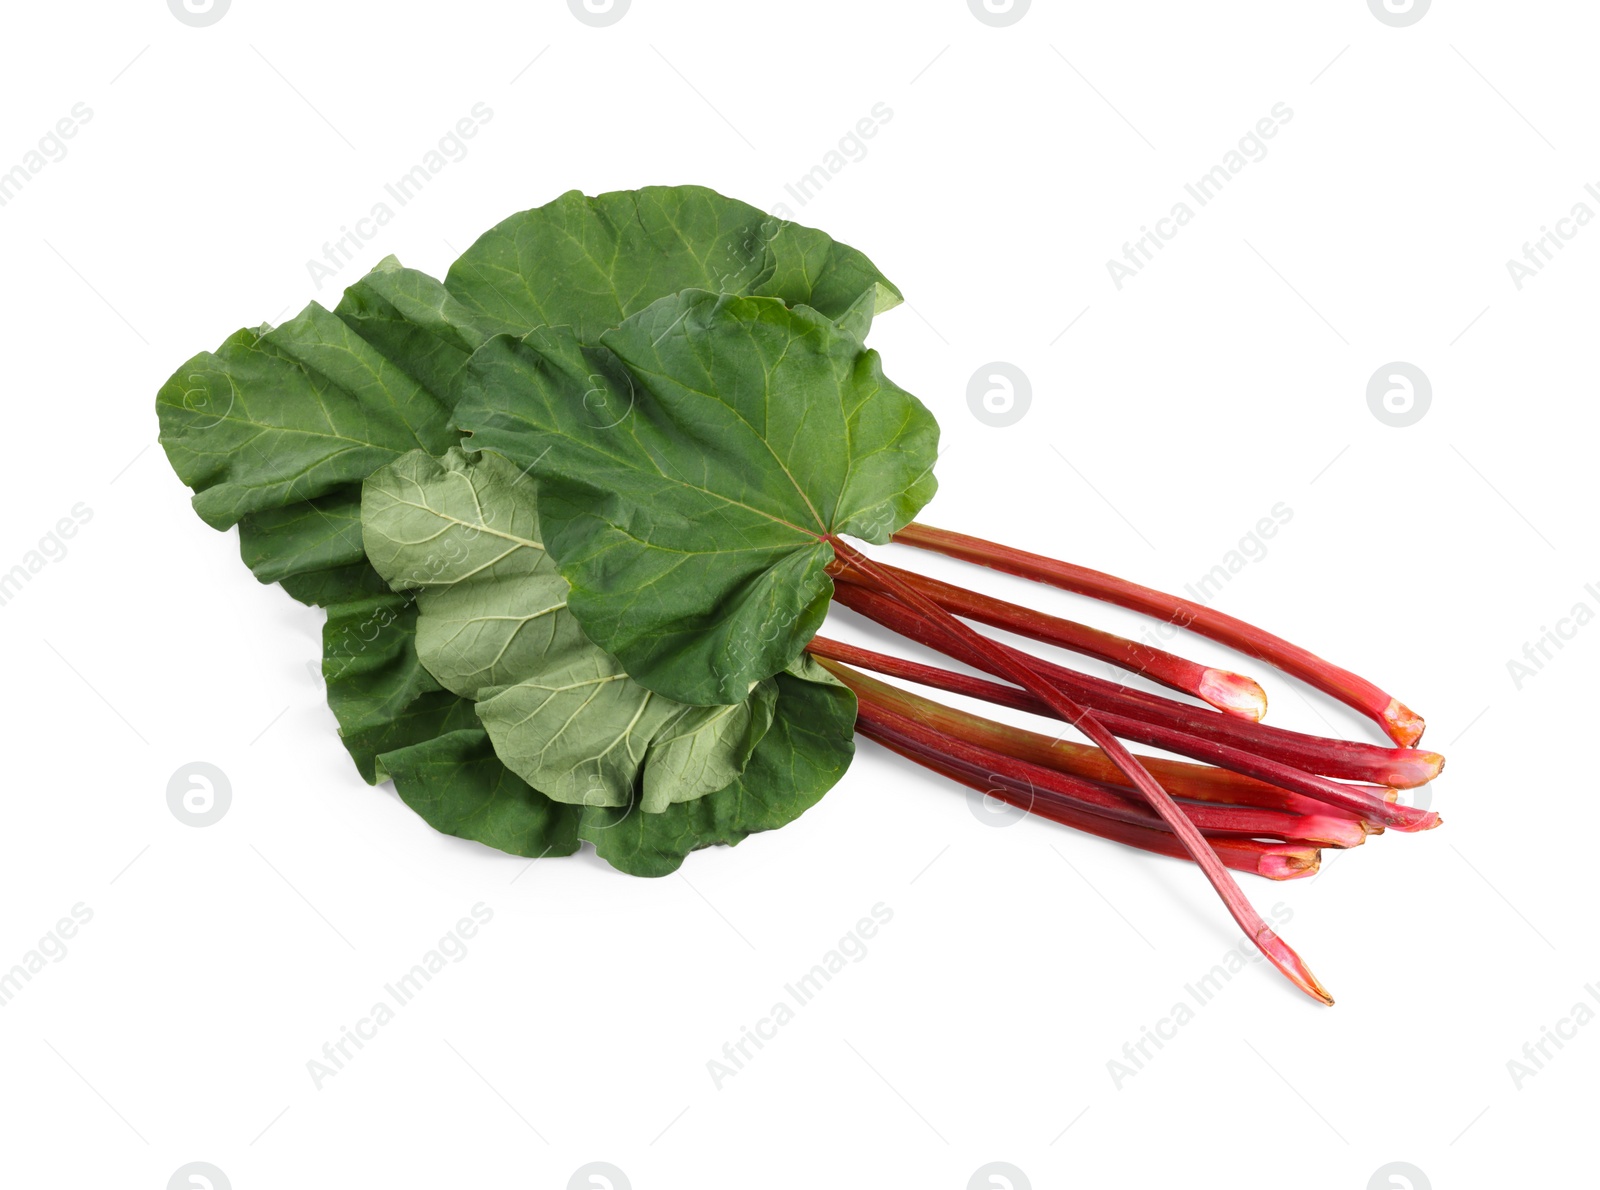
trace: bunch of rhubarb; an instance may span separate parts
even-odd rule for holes
[[[157,397],[162,442],[199,515],[219,530],[238,526],[241,554],[257,577],[327,611],[322,672],[342,740],[369,783],[392,779],[401,798],[435,829],[528,857],[570,855],[586,842],[617,869],[641,876],[674,871],[691,851],[786,825],[819,800],[848,768],[856,732],[946,777],[1057,823],[1198,865],[1246,934],[1300,988],[1329,1004],[1327,992],[1250,906],[1228,869],[1288,880],[1316,871],[1321,847],[1354,847],[1376,832],[1432,828],[1437,816],[1399,803],[1397,791],[1432,780],[1444,759],[1417,749],[1423,721],[1375,685],[1222,613],[1087,569],[915,522],[935,491],[938,427],[925,406],[886,377],[866,335],[901,294],[860,251],[699,187],[663,187],[586,197],[575,192],[491,228],[438,281],[386,259],[330,311],[315,303],[283,326],[241,331],[181,366]],[[1254,680],[888,564],[857,547],[893,543],[993,568],[1158,617],[1274,666],[1372,717],[1395,746],[1328,739],[1262,725],[1267,700]],[[817,634],[834,603],[950,660],[950,668],[852,646]],[[1172,691],[1171,697],[1076,671],[984,632],[985,628],[1096,659]],[[954,694],[1067,725],[1042,734],[945,706],[909,686]],[[1135,757],[1125,740],[1187,759]]]

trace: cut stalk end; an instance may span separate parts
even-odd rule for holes
[[[1272,852],[1261,854],[1257,874],[1270,879],[1282,881],[1305,878],[1315,875],[1320,868],[1320,851],[1313,849]]]
[[[1425,720],[1396,699],[1391,699],[1382,716],[1383,726],[1393,741],[1401,747],[1410,748],[1415,746],[1423,736],[1425,725]]]
[[[1209,667],[1202,674],[1197,691],[1200,698],[1218,709],[1241,718],[1257,722],[1263,719],[1267,710],[1267,697],[1261,686],[1252,679],[1235,673]]]
[[[1438,753],[1408,749],[1395,749],[1392,758],[1388,762],[1382,779],[1388,784],[1400,788],[1414,788],[1436,778],[1442,771],[1445,765],[1445,757]]]
[[[1435,812],[1409,807],[1395,803],[1390,805],[1384,816],[1385,824],[1403,833],[1414,833],[1434,829],[1442,824],[1442,818]]]
[[[1333,997],[1316,978],[1295,951],[1268,927],[1264,927],[1255,940],[1262,952],[1294,983],[1309,995],[1330,1008],[1334,1003]]]
[[[1323,814],[1310,814],[1302,817],[1295,825],[1296,836],[1328,846],[1346,849],[1364,844],[1367,836],[1371,831],[1363,821]]]

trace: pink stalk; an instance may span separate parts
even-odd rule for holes
[[[1439,826],[1440,819],[1436,813],[1398,804],[1394,790],[1384,787],[1346,785],[1244,750],[1198,738],[1161,725],[1139,721],[1111,711],[1097,710],[1098,718],[1114,735],[1222,767],[1353,813],[1368,821],[1409,833]],[[1017,690],[927,666],[858,649],[836,659],[894,676],[1023,710],[1060,716],[1052,707]],[[930,640],[924,642],[967,663],[982,667],[976,653]],[[914,628],[904,616],[886,615],[880,622],[915,639]],[[821,649],[836,647],[826,642]]]
[[[1375,720],[1396,744],[1412,747],[1423,737],[1424,720],[1378,686],[1272,634],[1196,602],[1163,593],[1096,571],[958,533],[912,523],[893,536],[895,541],[972,562],[1105,601],[1178,625],[1265,661],[1341,701]]]
[[[1108,711],[1244,750],[1308,772],[1330,777],[1366,781],[1387,787],[1408,788],[1425,783],[1441,772],[1445,759],[1438,754],[1314,736],[1220,714],[1157,695],[1138,691],[1035,658],[1034,666],[1064,688],[1069,696],[1098,710]],[[924,626],[919,618],[908,614],[904,604],[866,587],[846,585],[836,588],[834,601],[893,628],[903,635],[944,652],[941,635]]]
[[[1043,802],[1059,801],[1078,811],[1152,829],[1166,830],[1160,818],[1129,796],[1130,791],[1077,777],[944,732],[896,709],[884,693],[893,689],[835,663],[824,664],[858,695],[858,729],[870,727],[893,731],[922,750],[977,778],[987,778],[1024,797]],[[1367,833],[1355,821],[1321,814],[1304,815],[1272,809],[1200,803],[1180,803],[1180,809],[1205,837],[1266,837],[1346,848],[1363,844]]]
[[[1266,714],[1267,700],[1263,689],[1252,679],[1228,671],[1202,665],[1148,645],[908,571],[886,565],[882,568],[956,615],[1104,661],[1201,700],[1225,712],[1254,722]],[[852,571],[835,566],[835,577],[852,582],[862,581]]]
[[[817,636],[810,647],[820,663],[864,699],[871,700],[941,734],[1020,760],[1107,786],[1128,788],[1126,778],[1100,749],[1013,726],[949,707],[900,687],[888,685],[840,662],[859,652],[870,667],[875,655]],[[1367,833],[1382,833],[1383,825],[1371,824],[1354,813],[1223,768],[1136,754],[1136,758],[1173,797],[1232,806],[1248,806],[1310,817],[1336,819],[1345,825],[1330,829],[1337,835],[1318,840],[1334,846],[1356,846]]]
[[[892,593],[957,645],[971,650],[980,668],[1012,681],[1033,693],[1102,748],[1144,797],[1200,867],[1238,925],[1280,971],[1307,994],[1329,1006],[1334,1001],[1294,950],[1260,917],[1194,824],[1097,717],[1063,694],[1055,684],[1012,651],[999,646],[887,572],[844,541],[832,535],[828,539],[837,556]]]
[[[1053,801],[1048,803],[999,785],[986,777],[979,777],[914,746],[889,729],[861,723],[859,733],[910,760],[974,790],[1085,833],[1091,834],[1160,855],[1193,860],[1182,843],[1170,833],[1085,813]],[[1226,867],[1280,881],[1314,875],[1320,865],[1320,853],[1313,847],[1289,843],[1272,843],[1249,839],[1220,839],[1211,840],[1216,855]]]

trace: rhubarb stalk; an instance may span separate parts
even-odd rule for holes
[[[958,616],[1102,660],[1180,692],[1192,695],[1223,711],[1251,721],[1259,721],[1266,714],[1267,698],[1260,685],[1248,677],[1193,662],[1161,649],[885,564],[883,569]],[[857,583],[863,581],[853,571],[835,566],[834,577]]]
[[[1035,658],[1031,664],[1062,687],[1068,696],[1096,710],[1106,711],[1239,748],[1312,773],[1397,788],[1411,788],[1433,779],[1443,768],[1444,758],[1436,753],[1314,736],[1223,715],[1161,696],[1135,690]],[[944,652],[943,636],[928,627],[899,601],[863,586],[842,585],[835,590],[836,602],[882,624],[904,636]]]
[[[906,585],[835,535],[828,538],[837,555],[916,611],[953,642],[971,649],[981,668],[1017,683],[1044,701],[1098,745],[1127,776],[1200,867],[1238,925],[1280,971],[1307,994],[1329,1006],[1334,1001],[1294,950],[1260,917],[1202,835],[1153,778],[1094,715],[1070,699],[1028,663],[989,640],[927,598]]]
[[[913,522],[893,536],[896,542],[939,553],[1051,585],[1165,620],[1262,660],[1341,701],[1376,721],[1397,745],[1411,748],[1422,738],[1425,720],[1378,686],[1268,632],[1196,602],[1157,591],[1101,572],[969,536]]]

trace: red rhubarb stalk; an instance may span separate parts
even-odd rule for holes
[[[1353,813],[1370,822],[1408,832],[1431,829],[1441,822],[1436,813],[1398,804],[1395,791],[1387,787],[1347,785],[1240,749],[1189,735],[1161,725],[1142,722],[1113,712],[1096,710],[1097,717],[1114,735],[1220,766]],[[835,659],[883,673],[1022,710],[1062,717],[1055,709],[1020,690],[864,650],[852,649],[848,655],[839,655],[834,642],[826,642],[816,648],[819,655],[832,648]],[[958,659],[978,666],[977,654],[950,645],[947,650]],[[945,651],[948,647],[930,639],[931,646]],[[885,625],[901,630],[899,621]]]
[[[1035,658],[1033,665],[1059,684],[1069,696],[1097,710],[1108,711],[1234,747],[1307,771],[1331,777],[1369,782],[1386,787],[1411,788],[1433,779],[1444,768],[1441,754],[1314,736],[1220,714],[1154,694],[1135,690]],[[943,652],[943,637],[924,626],[902,603],[874,590],[846,584],[836,587],[835,602],[892,628],[898,633]]]
[[[1333,1000],[1295,951],[1260,917],[1202,835],[1154,779],[1095,716],[1062,693],[1055,684],[1010,650],[1005,650],[882,569],[848,543],[830,535],[829,541],[837,555],[915,610],[954,643],[969,648],[982,669],[1012,681],[1030,691],[1101,747],[1146,799],[1199,866],[1241,929],[1285,976],[1312,997],[1329,1006]]]
[[[1023,797],[1032,796],[1039,802],[1061,801],[1078,811],[1163,831],[1164,823],[1127,790],[1077,777],[946,733],[892,707],[879,692],[892,689],[831,662],[827,667],[858,694],[858,729],[870,727],[893,731],[922,751],[973,776],[986,777]],[[1255,807],[1180,802],[1180,809],[1203,835],[1212,840],[1219,836],[1270,837],[1287,842],[1308,843],[1346,848],[1363,844],[1367,833],[1353,820],[1315,813],[1302,814]]]
[[[1001,787],[988,779],[971,774],[919,750],[887,729],[861,724],[860,733],[920,765],[975,790],[1074,829],[1157,854],[1183,859],[1193,859],[1180,841],[1169,832],[1150,829],[1075,811],[1065,805],[1047,804]],[[1313,875],[1320,866],[1320,853],[1313,847],[1245,839],[1218,839],[1211,841],[1216,855],[1226,867],[1280,881]]]
[[[1268,632],[1196,602],[1163,593],[1100,572],[962,534],[913,523],[893,536],[896,542],[936,552],[1065,589],[1165,620],[1272,664],[1374,719],[1397,745],[1411,748],[1422,738],[1425,720],[1378,686]]]
[[[1027,730],[955,709],[902,688],[881,682],[841,663],[854,649],[820,637],[813,640],[812,652],[827,669],[856,692],[859,698],[875,701],[943,734],[1025,761],[1104,785],[1127,787],[1127,779],[1099,748]],[[1383,826],[1368,823],[1357,814],[1223,768],[1136,754],[1136,758],[1172,796],[1196,801],[1273,810],[1308,816],[1333,816],[1350,824],[1358,834],[1381,833]],[[1355,843],[1329,841],[1331,845],[1349,846]],[[1343,827],[1340,837],[1353,838]]]
[[[882,568],[956,615],[1104,661],[1201,700],[1225,712],[1255,722],[1265,717],[1268,699],[1259,684],[1245,676],[1193,662],[1166,651],[1087,626],[888,565]],[[855,572],[835,566],[835,577],[852,582],[862,582]]]

